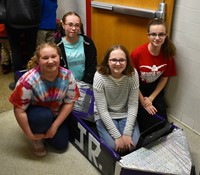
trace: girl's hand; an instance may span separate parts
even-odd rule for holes
[[[116,146],[115,150],[119,153],[122,154],[126,151],[125,147],[125,143],[124,142],[123,137],[122,137],[115,139],[115,148]]]
[[[124,141],[125,145],[126,152],[127,151],[132,151],[134,149],[134,145],[132,141],[132,137],[127,135],[123,135],[122,137]]]
[[[152,105],[150,105],[143,108],[151,115],[153,115],[157,113],[157,109]]]
[[[49,138],[53,138],[57,132],[57,127],[55,127],[52,125],[47,131],[45,135],[45,139]]]
[[[142,103],[143,107],[146,107],[152,105],[152,100],[148,97],[144,97],[143,100],[143,105]]]
[[[28,138],[31,140],[41,140],[45,138],[45,134],[34,134],[30,137]]]

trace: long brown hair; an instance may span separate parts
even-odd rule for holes
[[[175,55],[176,53],[176,48],[172,41],[170,39],[168,35],[167,35],[163,44],[161,48],[161,50],[165,58],[169,58]],[[160,19],[156,19],[158,18],[154,19],[149,22],[147,28],[149,34],[150,30],[150,27],[153,25],[163,25],[165,27],[166,31],[167,34],[168,31],[167,26],[164,20]]]
[[[97,66],[97,71],[101,74],[106,75],[110,75],[111,73],[108,63],[110,55],[111,52],[115,50],[119,49],[123,51],[125,53],[126,57],[127,64],[125,70],[124,69],[123,74],[128,76],[132,76],[134,71],[133,72],[133,67],[131,65],[129,54],[128,50],[123,46],[119,44],[116,44],[111,47],[106,51],[102,61],[98,67]]]

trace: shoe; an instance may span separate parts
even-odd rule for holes
[[[2,72],[3,74],[7,74],[11,72],[12,72],[12,66],[11,65],[7,65],[3,64],[1,65],[2,67]]]
[[[35,156],[40,157],[46,156],[47,155],[47,151],[44,145],[42,140],[33,140],[31,141],[32,147],[32,152]]]
[[[14,90],[16,85],[16,83],[15,82],[11,82],[9,85],[9,88],[10,90]]]

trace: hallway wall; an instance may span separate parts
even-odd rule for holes
[[[175,0],[174,15],[172,33],[172,39],[176,46],[177,50],[177,54],[175,58],[176,63],[177,67],[177,76],[171,79],[167,91],[167,98],[169,106],[168,112],[174,118],[188,126],[196,132],[200,133],[200,38],[199,34],[200,22],[200,0],[189,0],[191,1],[183,0]]]
[[[85,0],[58,0],[58,1],[57,17],[62,20],[62,16],[69,11],[74,11],[80,15],[81,17],[82,22],[84,25],[84,29],[86,34],[86,13],[85,8],[86,10],[86,5]]]

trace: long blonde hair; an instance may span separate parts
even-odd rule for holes
[[[42,49],[46,47],[50,47],[55,48],[60,57],[61,57],[61,52],[58,46],[53,42],[43,42],[45,43],[40,43],[42,44],[38,45],[33,56],[29,61],[26,68],[28,69],[26,70],[29,70],[33,68],[38,65],[39,58],[41,57],[40,53]]]

